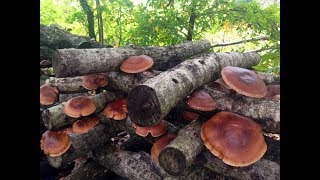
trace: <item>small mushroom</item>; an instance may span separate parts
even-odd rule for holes
[[[194,91],[187,100],[187,103],[189,107],[195,110],[206,111],[212,111],[218,108],[218,105],[210,95],[204,91],[200,90],[196,91]]]
[[[64,107],[64,110],[65,114],[71,117],[77,118],[83,116],[87,116],[93,113],[96,109],[96,107],[94,101],[87,96],[79,96],[72,98],[68,101],[66,103]]]
[[[127,73],[139,73],[144,71],[152,67],[154,63],[153,59],[150,57],[146,55],[142,55],[138,56],[131,56],[127,59],[123,61],[120,67],[120,70]]]
[[[90,90],[94,90],[98,88],[98,87],[102,87],[107,85],[108,83],[107,76],[101,73],[99,74],[95,74],[85,75],[81,77],[82,81],[82,86],[86,89]]]
[[[65,153],[69,148],[71,145],[71,140],[69,136],[65,133],[61,131],[53,131],[47,130],[42,136],[40,143],[40,147],[44,152],[44,154],[46,154],[52,157],[56,157],[61,155]]]
[[[249,118],[230,112],[226,112],[222,111],[217,113],[202,125],[201,132],[201,137],[205,145],[211,152],[213,154],[219,158],[224,162],[229,165],[238,167],[245,166],[252,164],[257,161],[263,156],[267,149],[267,146],[261,129],[259,125]]]
[[[86,133],[90,130],[94,128],[99,122],[100,121],[100,117],[96,115],[92,115],[94,116],[87,117],[83,119],[77,121],[73,123],[72,128],[73,132],[77,134],[82,134]]]
[[[221,74],[224,81],[227,85],[238,93],[247,96],[257,98],[261,98],[265,96],[267,92],[267,88],[265,84],[261,78],[253,71],[246,69],[238,67],[231,66],[227,66],[222,69]]]
[[[151,149],[151,158],[157,162],[158,162],[158,158],[161,151],[163,149],[174,139],[178,136],[174,134],[167,134],[165,135],[156,141],[153,145]]]
[[[57,87],[46,84],[40,87],[40,104],[45,105],[49,105],[53,104],[58,97],[59,91]]]
[[[187,121],[191,121],[196,120],[199,116],[199,114],[192,112],[187,111],[183,111],[182,114],[183,119]]]
[[[124,96],[123,98],[119,98],[111,102],[104,108],[103,113],[107,118],[110,118],[116,120],[122,120],[126,118],[128,113],[126,99]]]
[[[144,137],[148,136],[149,132],[150,133],[152,137],[158,137],[162,135],[166,132],[167,128],[167,127],[166,123],[162,120],[159,124],[152,126],[148,126],[142,127],[135,125],[133,126],[136,128],[135,132],[140,136]]]

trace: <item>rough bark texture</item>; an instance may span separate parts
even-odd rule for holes
[[[92,152],[92,155],[95,161],[109,169],[119,175],[128,179],[141,180],[151,179],[154,180],[161,180],[168,175],[151,159],[150,155],[142,151],[136,152],[124,151],[117,149],[113,149],[109,145]]]
[[[155,77],[150,79],[138,86],[132,89],[127,98],[129,116],[134,123],[141,126],[153,125],[159,123],[162,118],[165,117],[170,110],[177,105],[177,103],[199,87],[215,80],[219,77],[222,68],[229,65],[247,68],[258,64],[260,60],[258,53],[240,53],[232,52],[230,53],[212,53],[188,60],[178,65],[173,68],[161,73]]]
[[[62,102],[61,104],[51,107],[45,110],[42,115],[45,126],[50,130],[59,128],[73,123],[74,122],[80,118],[72,118],[67,116],[64,112],[64,105]],[[119,97],[119,93],[115,93],[110,91],[107,92],[103,92],[93,96],[89,97],[95,102],[96,106],[96,111],[93,113],[97,113],[103,110],[107,103]]]
[[[49,162],[53,167],[58,168],[63,167],[74,160],[85,155],[90,151],[94,149],[100,148],[105,142],[110,141],[110,138],[116,134],[114,129],[109,126],[99,123],[99,124],[87,133],[79,135],[80,134],[75,134],[73,133],[69,134],[71,141],[72,144],[68,151],[60,156],[56,157],[47,156]]]
[[[197,163],[210,169],[213,171],[223,175],[232,177],[236,179],[243,180],[255,180],[259,179],[268,180],[279,180],[280,178],[280,165],[276,163],[269,160],[263,159],[258,160],[258,161],[251,165],[244,167],[233,167],[226,164],[223,161],[216,157],[207,150],[204,150],[197,158]]]
[[[270,137],[264,136],[266,142],[268,146],[267,145],[267,150],[264,156],[262,157],[264,158],[271,161],[275,162],[280,165],[280,140],[274,140],[274,139]]]
[[[261,72],[255,71],[255,73],[266,83],[264,84],[276,83],[280,83],[280,77],[281,76],[270,73]]]
[[[88,24],[87,25],[90,39],[91,38],[97,39],[96,38],[94,27],[94,15],[92,10],[91,9],[91,8],[88,3],[87,0],[79,0],[80,2],[80,4],[82,8],[86,14],[87,16],[87,20]]]
[[[223,89],[218,85],[214,83],[203,86],[202,90],[203,90],[212,96],[219,106],[219,110],[231,111],[251,118],[261,125],[262,129],[267,132],[278,133],[280,132],[280,101],[268,98],[254,98],[241,95],[237,93],[231,93],[230,91]]]
[[[48,47],[49,46],[40,45],[40,61],[43,60],[47,60],[51,61],[52,60],[52,56],[54,51],[55,50]]]
[[[80,93],[66,94],[59,93],[59,101],[60,103],[65,102],[66,102],[72,98],[74,97],[81,96],[89,96],[88,93]]]
[[[173,140],[160,152],[159,157],[159,164],[164,170],[170,174],[175,176],[180,175],[191,165],[196,157],[203,149],[203,141],[201,140],[200,131],[203,120],[198,120],[191,123],[184,128],[180,130],[177,137]]]
[[[60,78],[51,77],[45,81],[47,82],[46,83],[51,85],[53,86],[57,86],[59,90],[60,93],[69,93],[84,92],[88,91],[88,90],[82,87],[82,81],[81,76],[76,76],[78,77],[74,77]]]
[[[179,63],[184,59],[193,55],[201,53],[207,51],[210,47],[210,42],[206,40],[201,40],[199,41],[189,42],[173,46],[159,47],[136,47],[114,48],[88,49],[59,49],[54,52],[53,56],[52,65],[54,69],[55,73],[57,77],[71,77],[83,75],[96,73],[107,72],[118,70],[122,62],[129,57],[133,55],[139,55],[144,54],[152,57],[155,63],[152,68],[158,70],[162,70],[162,66],[165,65],[166,68],[175,66]]]

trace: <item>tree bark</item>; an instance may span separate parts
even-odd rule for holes
[[[200,136],[200,131],[202,124],[203,120],[194,121],[179,131],[178,136],[173,140],[160,152],[159,157],[159,163],[162,168],[167,172],[172,175],[176,176],[180,175],[191,165],[198,154],[202,151],[204,146]]]
[[[150,155],[142,151],[136,152],[124,151],[116,149],[112,149],[112,146],[108,145],[98,150],[92,151],[92,155],[95,161],[109,169],[119,175],[128,179],[143,180],[149,179],[156,180],[161,180],[168,175],[151,159]]]
[[[88,49],[59,49],[54,52],[53,57],[52,65],[54,69],[56,77],[71,77],[97,73],[114,71],[118,70],[122,62],[129,57],[135,55],[139,55],[144,54],[149,56],[153,58],[154,62],[154,66],[152,68],[156,70],[162,70],[164,65],[166,69],[172,67],[178,64],[186,58],[196,54],[202,53],[206,51],[210,48],[210,42],[207,40],[200,40],[198,41],[190,42],[179,44],[174,46],[158,47],[136,47],[114,48]]]
[[[265,83],[266,84],[276,83],[280,83],[280,75],[276,75],[271,73],[260,72],[256,71],[255,72]]]
[[[52,66],[52,64],[51,60],[41,60],[40,63],[40,68],[47,68]]]
[[[196,4],[196,1],[192,0],[191,3],[190,7],[191,6],[192,6],[190,12],[188,25],[188,29],[187,36],[186,40],[191,41],[192,41],[193,36],[194,28],[195,21],[197,16],[196,15],[196,11],[195,13],[196,7],[195,8]]]
[[[279,180],[280,178],[280,168],[279,164],[276,163],[269,160],[263,159],[258,160],[258,161],[251,165],[244,167],[233,167],[226,164],[223,161],[216,157],[207,150],[204,150],[197,158],[197,164],[201,165],[210,169],[213,171],[223,175],[226,176],[232,177],[236,179],[243,180],[254,180],[258,179],[271,180]]]
[[[96,37],[94,29],[94,16],[93,12],[90,7],[87,1],[88,0],[79,0],[80,2],[80,4],[87,16],[88,26],[89,37],[92,38],[96,39]]]
[[[48,60],[50,61],[52,60],[52,56],[54,51],[55,50],[48,47],[49,46],[40,45],[40,61],[44,60]]]
[[[239,53],[233,52],[231,53],[210,53],[210,54],[188,60],[150,79],[138,86],[132,89],[128,95],[127,101],[129,116],[134,123],[140,126],[145,126],[158,124],[162,118],[166,116],[171,109],[176,106],[178,102],[184,98],[196,89],[215,80],[219,77],[222,68],[229,65],[247,68],[258,64],[260,60],[259,54],[253,53]]]
[[[50,130],[54,130],[73,123],[74,122],[80,118],[72,118],[67,116],[64,112],[64,103],[61,103],[61,104],[51,107],[45,110],[44,110],[42,115],[45,126]],[[120,93],[116,93],[109,91],[107,92],[99,93],[99,94],[89,97],[95,102],[96,106],[96,111],[92,114],[102,111],[105,107],[107,103],[119,97],[120,97]]]
[[[260,99],[245,96],[235,93],[231,93],[227,90],[224,90],[215,84],[209,84],[211,85],[206,85],[200,90],[203,90],[212,96],[214,100],[218,103],[219,110],[228,111],[234,112],[251,118],[257,122],[261,126],[264,131],[269,132],[276,133],[280,133],[280,101],[268,98],[258,98]]]
[[[105,142],[110,141],[110,138],[116,134],[115,129],[110,126],[104,125],[100,122],[99,124],[87,133],[83,134],[75,134],[73,133],[69,134],[71,141],[72,144],[66,153],[65,153],[60,156],[56,157],[52,157],[48,155],[47,156],[49,162],[53,167],[58,168],[64,167],[66,165],[76,159],[85,155],[90,151],[101,147]]]
[[[72,93],[81,92],[85,92],[89,91],[82,86],[82,81],[81,76],[76,76],[78,77],[74,77],[60,78],[50,77],[50,78],[46,80],[46,83],[51,85],[53,86],[57,86],[58,88],[60,93]]]
[[[66,102],[72,98],[79,96],[89,96],[88,93],[80,93],[66,94],[59,93],[59,101],[60,103],[65,102]]]
[[[98,23],[99,39],[99,42],[102,43],[104,42],[103,37],[103,23],[102,14],[100,8],[100,0],[96,0],[96,7],[97,11]]]

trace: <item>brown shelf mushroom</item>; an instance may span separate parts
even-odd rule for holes
[[[218,108],[218,105],[210,95],[204,91],[200,90],[196,91],[194,91],[187,100],[187,103],[189,107],[195,110],[206,111],[210,111],[214,110]]]
[[[243,68],[231,66],[227,66],[222,69],[221,74],[224,81],[227,85],[240,94],[251,97],[257,98],[261,98],[265,96],[267,92],[267,88],[263,80],[253,71]]]
[[[120,70],[127,73],[139,73],[144,71],[152,67],[154,63],[153,59],[150,57],[146,55],[142,55],[138,56],[131,56],[127,59],[123,61],[120,67]]]
[[[72,128],[73,132],[77,134],[82,134],[86,133],[90,130],[94,128],[100,121],[100,117],[97,115],[92,115],[94,116],[87,117],[83,119],[79,120],[74,123],[73,122]]]
[[[59,92],[58,88],[54,86],[52,86],[45,84],[47,85],[42,85],[40,88],[40,104],[45,105],[49,105],[53,104],[55,100],[57,100]]]
[[[229,165],[238,167],[245,166],[252,164],[257,161],[263,156],[266,151],[267,147],[262,131],[259,125],[252,120],[246,117],[230,112],[219,112],[213,116],[207,121],[203,125],[201,129],[201,137],[204,142],[205,146],[210,150],[210,152],[219,158],[224,162]]]
[[[163,149],[174,139],[178,136],[175,134],[167,134],[165,135],[156,141],[153,145],[151,149],[151,158],[157,162],[158,162],[158,158],[161,151]]]
[[[162,120],[161,121],[159,124],[152,126],[148,126],[142,127],[135,125],[133,126],[136,128],[135,132],[140,136],[144,137],[148,136],[149,132],[150,133],[152,137],[158,137],[162,135],[166,132],[167,128],[167,127],[166,123]]]
[[[98,87],[102,87],[107,85],[108,83],[107,76],[101,73],[99,74],[95,74],[85,75],[81,77],[82,81],[82,86],[86,89],[90,90],[94,90],[98,88]]]
[[[119,98],[115,100],[114,100],[107,105],[103,111],[103,114],[108,118],[110,118],[116,120],[124,120],[127,116],[128,113],[126,99],[124,96],[123,98]]]
[[[199,116],[199,114],[192,112],[187,111],[183,111],[182,114],[183,119],[187,121],[191,121],[196,120]]]
[[[52,157],[56,157],[61,155],[65,153],[69,148],[71,145],[71,140],[68,134],[65,133],[61,131],[53,131],[47,130],[42,136],[40,143],[40,146],[44,153]]]
[[[64,109],[65,114],[71,117],[77,118],[83,116],[87,116],[93,113],[96,109],[96,108],[95,104],[93,100],[87,96],[77,96],[79,97],[75,97],[66,102]]]

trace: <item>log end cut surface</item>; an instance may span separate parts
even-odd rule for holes
[[[127,98],[127,101],[128,113],[131,119],[136,125],[141,126],[149,126],[158,124],[161,120],[160,118],[161,114],[161,110],[159,101],[156,94],[155,90],[147,86],[143,85],[140,85],[132,89]]]
[[[185,171],[186,167],[186,158],[184,154],[181,151],[171,147],[167,147],[167,148],[160,152],[159,157],[159,162],[161,167],[167,172],[172,175],[176,176],[181,174]]]

